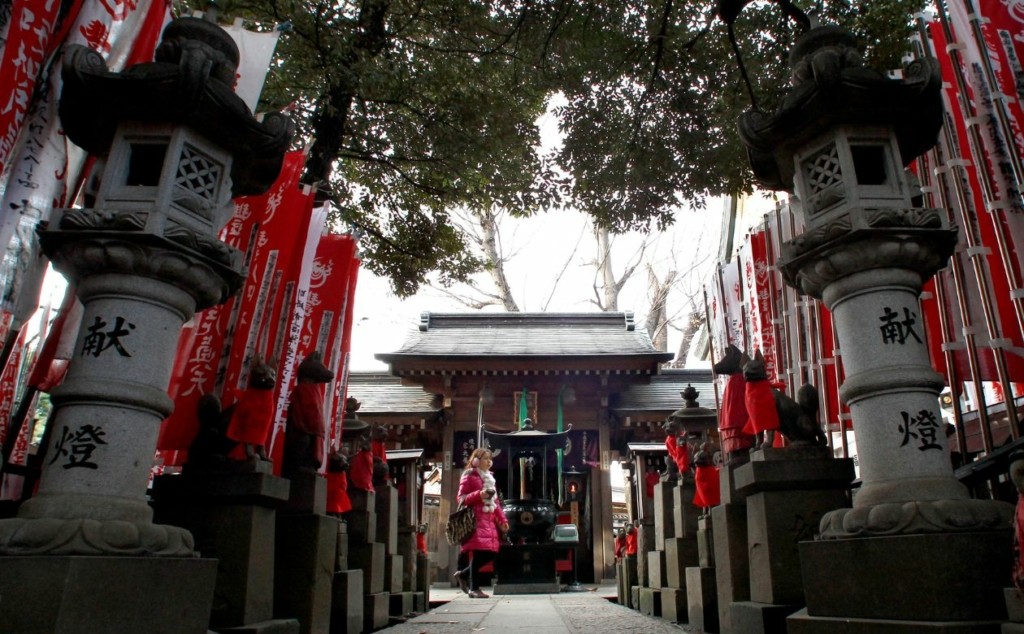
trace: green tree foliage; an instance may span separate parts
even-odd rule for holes
[[[226,0],[219,5],[222,16],[247,18],[249,26],[288,23],[264,92],[261,109],[291,110],[310,148],[305,179],[336,202],[336,218],[362,230],[365,266],[390,278],[398,295],[410,295],[435,271],[442,285],[464,279],[485,264],[471,254],[449,215],[452,209],[502,208],[525,216],[560,204],[578,206],[612,231],[668,226],[680,204],[701,206],[705,196],[750,191],[752,178],[734,128],[738,115],[752,105],[714,1],[649,0]],[[758,106],[770,111],[787,85],[786,57],[798,28],[774,3],[754,2],[735,21],[736,37]],[[796,3],[857,32],[867,45],[871,62],[882,68],[897,67],[909,30],[901,28],[925,0],[823,1]],[[549,155],[539,156],[538,118],[556,92],[565,96],[557,111],[564,143]]]

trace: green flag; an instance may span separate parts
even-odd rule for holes
[[[523,429],[523,424],[526,418],[528,418],[528,406],[527,391],[525,387],[524,387],[521,394],[519,409],[519,429]]]

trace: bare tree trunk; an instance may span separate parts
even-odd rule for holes
[[[602,292],[598,296],[598,305],[602,311],[613,312],[618,310],[617,302],[619,287],[617,287],[612,266],[610,235],[608,229],[595,226],[595,232],[598,248],[597,270],[601,281],[600,287]]]
[[[611,255],[612,241],[609,230],[595,225],[594,230],[598,248],[597,258],[593,263],[596,270],[594,289],[596,299],[591,301],[605,312],[618,312],[618,297],[622,289],[640,264],[648,246],[648,242],[646,238],[634,255],[630,258],[630,262],[620,277],[616,279],[612,265]]]
[[[667,351],[668,339],[668,320],[667,301],[669,293],[675,281],[677,274],[676,270],[669,270],[663,279],[659,279],[649,262],[646,266],[648,277],[650,307],[646,321],[646,328],[651,338],[655,349],[661,351]]]
[[[505,310],[509,312],[521,312],[514,299],[504,271],[505,262],[498,245],[498,231],[496,217],[492,209],[488,208],[474,213],[481,228],[480,245],[488,262],[488,270],[497,289],[497,294]]]
[[[703,322],[703,315],[698,311],[692,310],[684,323],[681,333],[682,336],[673,366],[678,367],[685,367],[687,357],[693,342],[694,337],[698,333]]]

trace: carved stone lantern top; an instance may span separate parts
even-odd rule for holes
[[[852,35],[840,26],[821,26],[806,32],[798,41],[790,55],[793,88],[774,115],[752,110],[742,114],[739,123],[739,133],[748,151],[748,155],[755,177],[764,188],[793,191],[795,178],[799,178],[797,154],[842,125],[865,126],[892,130],[898,150],[900,168],[934,145],[943,121],[940,72],[936,63],[929,59],[917,60],[905,69],[903,79],[892,79],[864,65]],[[864,150],[863,163],[878,165],[880,160],[876,150]],[[864,174],[866,180],[877,180],[878,174]]]
[[[153,62],[138,64],[118,73],[110,72],[101,56],[87,47],[75,45],[68,48],[63,69],[63,87],[59,108],[64,129],[71,141],[93,154],[103,156],[108,154],[118,128],[124,122],[175,124],[189,127],[233,156],[231,175],[234,196],[258,194],[266,190],[276,179],[295,128],[287,116],[270,112],[259,122],[233,89],[239,58],[237,46],[228,34],[217,25],[202,19],[183,17],[172,21],[165,29]]]
[[[697,400],[699,392],[689,384],[680,393],[684,401],[683,406],[670,414],[666,422],[666,429],[681,427],[689,432],[701,432],[717,427],[717,412],[712,409],[701,407]]]

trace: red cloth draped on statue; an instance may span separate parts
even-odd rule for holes
[[[747,381],[745,388],[745,404],[749,419],[744,429],[745,432],[753,434],[780,428],[780,423],[771,382],[767,380],[758,380],[756,381]]]
[[[719,505],[721,500],[720,481],[720,472],[718,468],[714,466],[702,466],[698,465],[695,469],[696,492],[693,501],[694,505],[700,507],[711,507]]]
[[[348,480],[346,472],[342,471],[333,472],[328,470],[325,475],[327,486],[327,502],[326,511],[329,513],[344,513],[352,509],[352,504],[347,492]]]
[[[351,462],[350,471],[350,482],[353,487],[365,491],[374,491],[372,480],[373,464],[373,457],[372,452],[368,449],[363,449],[357,453]]]
[[[263,447],[270,433],[275,411],[274,390],[250,389],[243,392],[233,412],[226,435],[233,440],[251,445]],[[234,448],[231,453],[231,457],[238,459],[245,459],[245,448],[241,445]]]
[[[631,531],[633,532],[628,532],[626,536],[626,556],[636,556],[637,552],[637,534],[636,530]]]
[[[666,438],[665,444],[670,457],[676,464],[680,473],[685,473],[690,468],[690,457],[688,443],[684,440],[675,435],[671,435]]]
[[[723,452],[727,454],[748,449],[753,445],[754,440],[752,436],[744,430],[749,418],[745,401],[746,382],[742,374],[738,372],[729,376],[724,389],[719,426]]]

